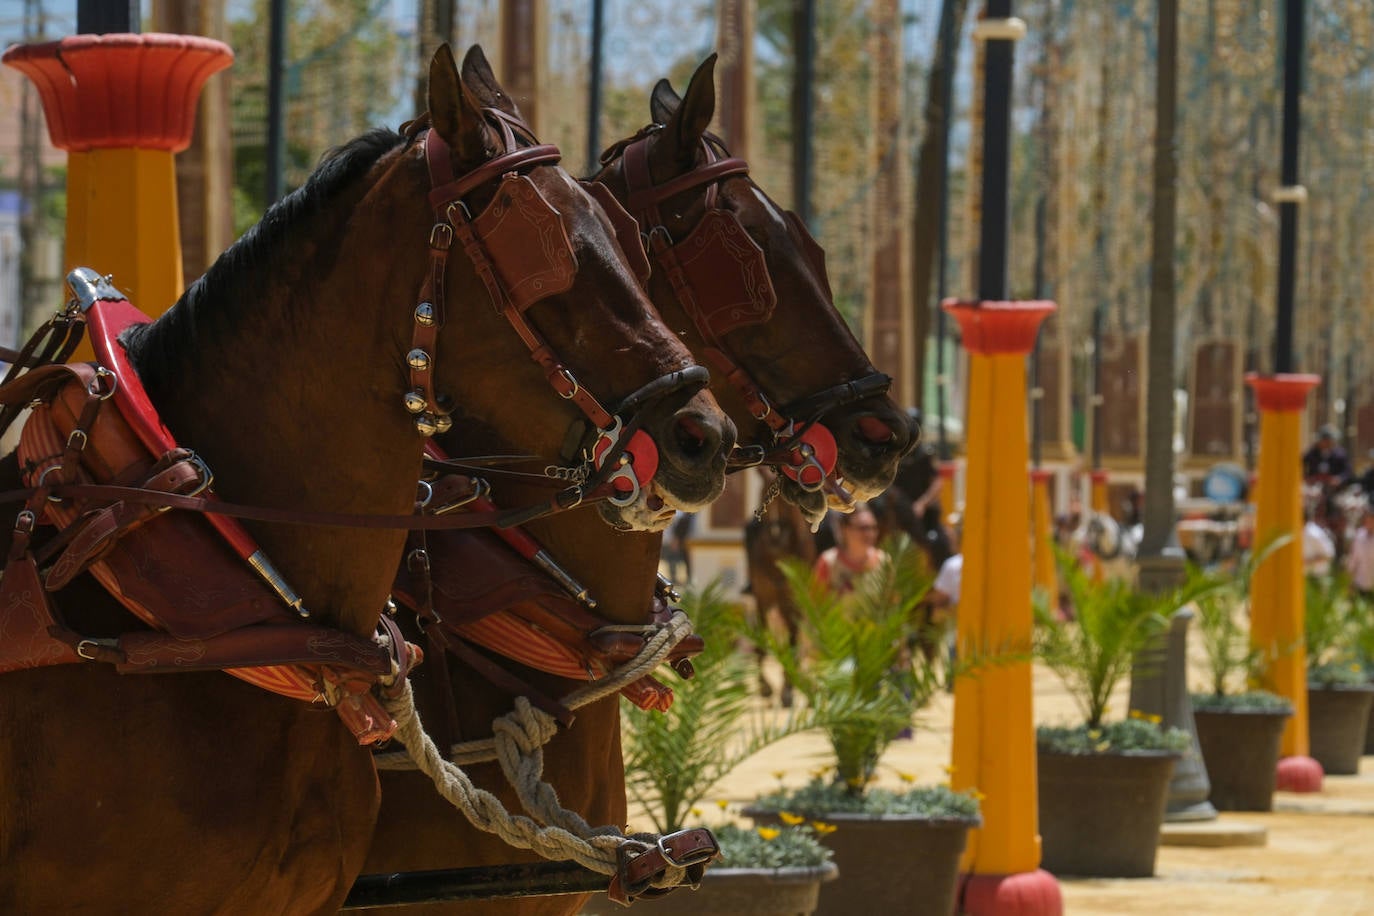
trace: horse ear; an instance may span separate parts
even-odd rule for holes
[[[717,56],[713,53],[696,70],[681,101],[668,112],[666,103],[669,96],[676,98],[670,87],[666,87],[667,95],[660,91],[666,86],[663,81],[655,88],[651,101],[651,110],[662,105],[668,116],[653,148],[653,157],[665,172],[678,172],[691,167],[695,160],[697,148],[713,116],[716,99],[713,72]]]
[[[462,162],[485,160],[484,126],[480,111],[480,102],[459,78],[457,66],[450,47],[445,43],[437,49],[432,59],[429,72],[428,105],[432,127]]]
[[[500,109],[524,121],[513,98],[506,92],[497,79],[481,45],[473,45],[466,54],[462,65],[461,78],[464,85],[470,89],[483,106]]]
[[[666,78],[659,80],[651,92],[650,107],[650,113],[651,121],[656,124],[666,124],[681,105],[681,99]]]

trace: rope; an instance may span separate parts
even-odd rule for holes
[[[431,778],[437,791],[464,814],[476,828],[496,835],[513,847],[532,850],[549,860],[572,860],[600,874],[614,875],[618,869],[622,847],[637,855],[655,847],[656,840],[624,835],[616,826],[592,827],[579,814],[561,807],[555,788],[543,780],[543,747],[557,732],[557,721],[522,697],[516,697],[514,710],[494,721],[492,738],[453,746],[451,760],[444,759],[420,722],[410,682],[405,680],[398,697],[382,699],[387,710],[397,722],[397,734],[414,766]],[[691,621],[682,611],[674,611],[669,621],[657,630],[635,657],[606,677],[570,693],[563,704],[572,711],[618,692],[625,685],[646,676],[667,658],[674,647],[692,632]],[[496,795],[476,787],[460,766],[495,759],[531,817],[510,814]],[[657,887],[674,887],[685,879],[685,869],[670,866],[652,883]],[[407,769],[388,757],[377,761],[378,769]]]

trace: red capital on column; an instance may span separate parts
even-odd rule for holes
[[[213,74],[229,66],[234,54],[223,42],[196,36],[149,33],[139,34],[72,35],[55,42],[13,46],[6,50],[0,60],[26,74],[39,90],[53,145],[72,153],[95,149],[134,148],[180,152],[189,146],[195,122],[196,103],[204,83]]]
[[[1037,467],[1030,470],[1030,477],[1031,481],[1037,483],[1046,482],[1053,478],[1055,474],[1053,469]]]
[[[959,322],[964,347],[972,353],[984,355],[1013,354],[1027,355],[1034,347],[1040,323],[1058,307],[1052,301],[994,301],[962,300],[950,298],[943,301],[941,307]]]
[[[1300,411],[1305,408],[1308,393],[1321,382],[1321,375],[1299,373],[1287,374],[1263,375],[1255,373],[1247,373],[1244,380],[1255,392],[1259,409],[1266,411]]]

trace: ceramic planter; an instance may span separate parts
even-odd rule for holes
[[[1216,809],[1228,811],[1272,811],[1280,747],[1280,739],[1287,720],[1292,714],[1290,710],[1256,709],[1195,709],[1193,713],[1195,728],[1210,784],[1209,800]]]
[[[1060,754],[1041,750],[1037,753],[1040,832],[1043,852],[1042,867],[1055,874],[1112,877],[1146,877],[1153,876],[1161,826],[1164,817],[1169,783],[1178,754],[1165,751],[1142,751],[1086,755]]]
[[[1360,758],[1365,746],[1365,736],[1371,705],[1374,701],[1374,685],[1364,685],[1325,687],[1308,684],[1308,714],[1310,745],[1310,755],[1321,764],[1327,775],[1358,775]]]
[[[960,861],[969,829],[979,824],[978,819],[932,818],[916,815],[874,815],[837,813],[815,815],[819,819],[838,827],[820,841],[834,852],[834,862],[839,868],[839,879],[821,886],[816,916],[869,916],[873,914],[912,913],[913,901],[920,901],[919,913],[934,916],[953,916],[957,895]],[[746,808],[743,813],[762,825],[778,823],[777,814]]]
[[[660,898],[642,899],[634,903],[634,910],[657,916],[809,916],[815,912],[820,890],[824,882],[832,881],[840,872],[833,862],[821,866],[772,869],[730,868],[715,866],[708,869],[700,887],[695,890],[682,888]],[[593,899],[582,911],[582,916],[611,916],[624,911],[601,896]]]

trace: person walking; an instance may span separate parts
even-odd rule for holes
[[[851,513],[837,515],[839,542],[819,555],[814,565],[814,572],[819,581],[841,594],[852,591],[854,578],[878,568],[885,554],[877,547],[879,532],[876,516],[866,503],[858,503]]]

